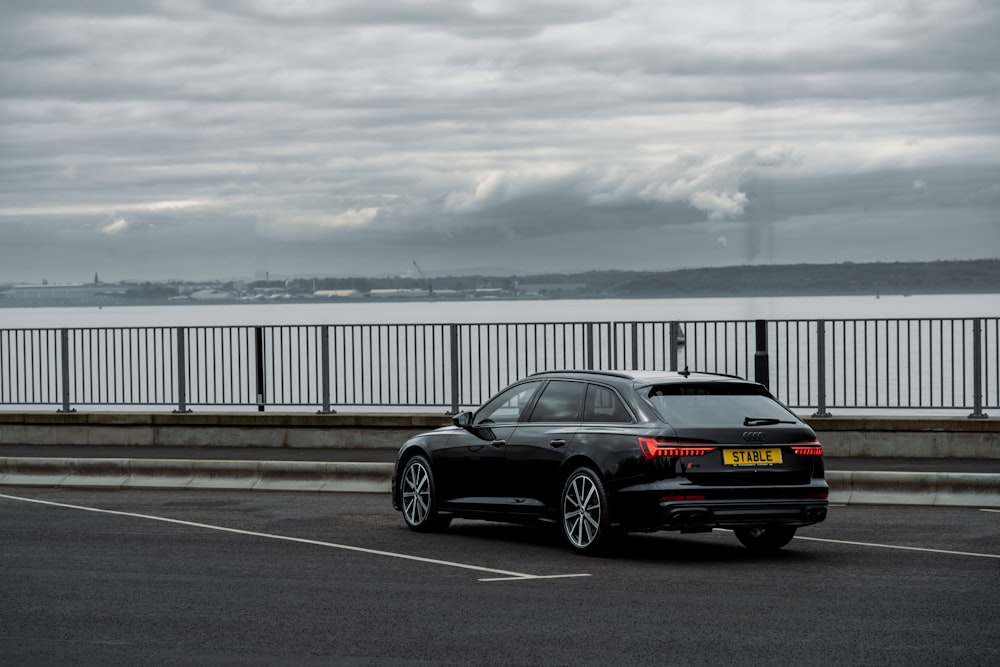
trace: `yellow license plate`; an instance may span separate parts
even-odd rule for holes
[[[781,448],[753,448],[751,449],[723,449],[724,461],[725,465],[742,466],[774,465],[782,463]]]

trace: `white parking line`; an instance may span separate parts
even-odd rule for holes
[[[428,558],[386,551],[300,538],[257,532],[149,515],[104,509],[0,494],[0,498],[11,500],[98,513],[136,518],[243,535],[319,546],[374,555],[396,558],[424,563],[483,572],[506,576],[478,579],[484,582],[544,579],[592,576],[588,574],[535,575],[449,561]]]
[[[900,550],[923,552],[951,555],[969,556],[987,558],[993,558],[1000,559],[1000,554],[988,554],[915,547],[851,541],[801,536],[797,536],[793,539],[848,545]]]
[[[525,575],[513,577],[481,578],[479,581],[485,582],[506,581],[532,579],[555,579],[564,578],[587,577],[592,575],[585,573],[580,573],[578,574],[539,575]]]

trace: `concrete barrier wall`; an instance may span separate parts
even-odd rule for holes
[[[243,414],[221,413],[46,413],[42,412],[6,413],[0,411],[0,445],[87,445],[172,446],[395,449],[413,434],[450,424],[449,416],[428,414],[337,414],[257,413]],[[1000,459],[1000,419],[880,417],[835,417],[806,419],[818,433],[827,455],[837,457],[896,457]]]
[[[389,463],[183,460],[157,459],[79,459],[19,457],[0,457],[0,486],[136,489],[217,490],[389,493],[393,465]],[[991,508],[1000,508],[1000,474],[829,471],[830,501],[834,504],[867,504],[926,505]]]
[[[957,506],[992,508],[1000,507],[1000,476],[995,474],[870,471],[827,471],[826,478],[831,490],[830,502],[840,504],[892,504],[915,505]]]
[[[389,463],[343,462],[235,461],[155,459],[120,459],[102,458],[80,459],[30,457],[0,457],[0,486],[45,487],[176,489],[389,493],[393,466]]]
[[[221,413],[44,413],[40,412],[10,413],[0,412],[0,445],[68,445],[178,447],[244,447],[396,449],[411,435],[452,423],[446,415],[397,414],[337,414],[257,413],[243,414]]]
[[[1000,419],[970,419],[966,417],[946,418],[926,417],[834,417],[807,419],[821,440],[826,455],[844,457],[890,457],[1000,459]]]

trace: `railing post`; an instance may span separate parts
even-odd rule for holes
[[[769,363],[768,344],[767,321],[763,320],[755,320],[756,334],[756,342],[754,360],[754,375],[755,381],[765,387],[769,387]]]
[[[678,323],[674,321],[669,323],[669,340],[668,344],[669,348],[669,371],[678,371],[678,347],[679,332],[680,328]]]
[[[975,319],[973,326],[973,384],[974,412],[968,417],[978,419],[989,417],[983,410],[983,374],[982,337],[982,319]]]
[[[602,328],[606,327],[607,335],[606,348],[608,363],[607,370],[619,370],[619,357],[618,353],[619,343],[619,334],[614,322],[602,323]]]
[[[450,324],[450,367],[451,389],[451,403],[450,410],[451,414],[457,414],[460,406],[460,375],[459,333],[458,324]]]
[[[264,343],[263,328],[258,325],[255,329],[256,393],[258,412],[265,412],[265,405],[264,401],[265,393],[265,377],[264,354]]]
[[[817,357],[818,409],[812,416],[815,417],[828,417],[833,416],[826,410],[826,361],[825,338],[825,321],[820,319],[817,323]]]
[[[587,361],[586,370],[594,370],[594,325],[592,322],[587,324]]]
[[[639,370],[638,359],[639,358],[638,351],[639,340],[638,331],[639,325],[636,321],[631,324],[631,341],[632,345],[631,356],[631,363],[630,370]]]
[[[176,371],[178,387],[178,408],[173,412],[178,413],[187,413],[192,411],[187,406],[186,347],[186,328],[182,327],[176,327]]]
[[[331,414],[337,412],[331,408],[330,356],[329,343],[329,326],[321,326],[321,365],[320,374],[321,378],[322,408],[319,414]]]
[[[70,375],[69,371],[70,367],[69,330],[64,328],[60,332],[60,344],[62,395],[62,408],[57,412],[75,412],[76,410],[70,407]]]

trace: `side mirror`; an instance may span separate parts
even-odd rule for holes
[[[453,424],[471,433],[477,437],[486,440],[496,440],[493,430],[488,427],[484,426],[473,426],[473,420],[474,416],[472,412],[463,412],[452,417]]]

